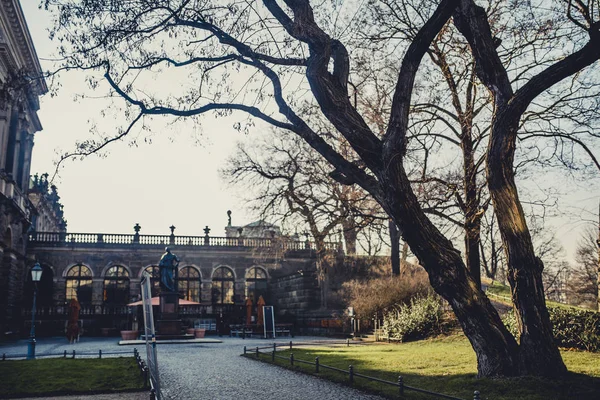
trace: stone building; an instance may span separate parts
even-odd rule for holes
[[[0,2],[0,253],[0,332],[5,333],[19,329],[22,297],[28,266],[26,260],[26,236],[29,229],[34,208],[27,196],[34,134],[42,129],[37,113],[39,109],[39,96],[47,92],[46,84],[42,76],[40,65],[18,0],[5,0]]]
[[[185,325],[189,326],[200,323],[209,324],[211,330],[227,333],[228,325],[243,323],[246,313],[245,302],[249,298],[255,307],[260,295],[270,304],[276,304],[276,311],[280,318],[295,317],[302,312],[317,308],[320,304],[316,276],[314,245],[280,238],[238,238],[209,236],[209,229],[205,228],[205,236],[175,236],[173,226],[171,235],[142,235],[140,226],[136,224],[134,234],[69,233],[61,232],[30,232],[27,253],[42,265],[47,280],[40,283],[40,299],[37,318],[41,322],[37,330],[41,334],[57,334],[63,329],[68,301],[76,297],[83,308],[80,313],[84,328],[89,334],[130,329],[137,316],[136,310],[126,305],[140,299],[140,282],[144,271],[152,275],[153,297],[159,293],[158,263],[167,245],[180,259],[177,277],[180,297],[200,304],[180,308]],[[337,244],[330,244],[330,248],[336,248]]]

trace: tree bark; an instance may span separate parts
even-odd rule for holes
[[[400,258],[399,245],[400,235],[397,227],[394,221],[391,218],[389,221],[389,228],[390,240],[391,254],[390,258],[391,262],[391,268],[392,276],[399,276],[401,272]]]
[[[480,243],[481,239],[481,216],[479,208],[479,199],[477,193],[477,173],[474,161],[474,154],[473,145],[470,128],[463,128],[463,136],[461,142],[464,163],[463,168],[463,181],[465,200],[465,241],[466,261],[467,267],[478,287],[481,287]]]
[[[436,292],[449,302],[465,334],[471,343],[478,361],[478,376],[513,376],[519,374],[518,346],[515,339],[507,330],[495,309],[468,272],[459,251],[454,248],[449,240],[442,235],[426,216],[420,207],[401,164],[397,164],[387,169],[390,175],[381,177],[386,180],[393,177],[397,179],[393,185],[386,185],[386,209],[394,218],[403,233],[403,237],[428,273],[431,284]]]
[[[356,255],[357,232],[356,223],[351,216],[343,219],[342,221],[343,235],[346,248],[346,254],[352,256]]]
[[[567,371],[553,336],[552,327],[546,305],[542,279],[543,263],[535,254],[531,237],[518,196],[512,164],[516,138],[517,121],[512,115],[507,117],[507,109],[498,111],[499,116],[494,125],[488,151],[487,167],[488,183],[507,257],[508,277],[512,292],[512,298],[520,330],[520,365],[526,375],[559,376]]]

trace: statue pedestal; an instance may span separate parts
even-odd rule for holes
[[[178,337],[182,335],[181,327],[182,323],[179,317],[179,296],[177,292],[160,293],[160,304],[159,308],[160,312],[160,317],[157,321],[157,336],[163,338],[174,337],[174,336]]]

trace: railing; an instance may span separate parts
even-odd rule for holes
[[[28,235],[29,243],[33,245],[37,244],[51,246],[71,246],[92,245],[96,246],[129,245],[164,246],[164,245],[185,246],[208,247],[246,248],[268,248],[286,251],[315,250],[315,242],[291,240],[280,238],[223,237],[205,236],[148,235],[130,234],[86,233],[46,232],[33,232]],[[325,242],[325,249],[331,251],[337,250],[340,246],[338,242]]]
[[[337,372],[348,375],[348,384],[353,385],[356,377],[388,385],[397,387],[399,396],[404,396],[404,391],[408,390],[433,396],[439,398],[454,400],[463,400],[463,399],[414,387],[406,385],[402,376],[398,376],[397,382],[393,382],[378,378],[357,373],[352,365],[349,365],[348,370],[341,369],[336,367],[321,364],[317,356],[314,362],[295,358],[293,353],[290,353],[289,357],[280,356],[276,354],[278,347],[285,347],[292,351],[294,343],[291,340],[289,343],[281,344],[273,343],[273,346],[248,348],[244,345],[244,355],[249,356],[253,355],[256,359],[260,359],[260,355],[269,355],[272,363],[277,359],[289,361],[292,367],[297,363],[315,366],[315,373],[319,374],[321,368]],[[336,342],[325,342],[321,343],[313,342],[297,343],[294,345],[337,344],[351,345],[348,339],[347,341],[338,343]],[[474,391],[473,400],[480,400],[480,391]],[[270,349],[270,353],[261,352],[260,350]]]
[[[86,316],[102,315],[121,316],[127,316],[130,312],[130,307],[123,305],[82,305],[79,314],[81,317]],[[40,307],[36,308],[36,318],[44,319],[46,317],[59,316],[69,314],[68,305],[56,305],[58,306]],[[23,308],[22,315],[26,317],[31,315],[32,310],[28,308]]]

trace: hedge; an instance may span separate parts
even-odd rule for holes
[[[596,312],[568,307],[552,306],[548,306],[549,313],[551,322],[553,326],[553,334],[558,345],[562,347],[573,348],[596,352],[600,351],[600,313]],[[513,310],[511,310],[504,316],[503,320],[510,332],[516,337],[518,337],[518,328]]]

